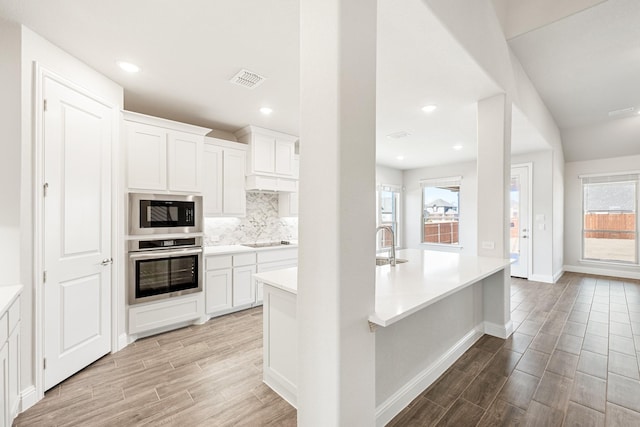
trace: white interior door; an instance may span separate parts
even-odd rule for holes
[[[530,207],[529,197],[530,193],[529,165],[512,167],[511,174],[510,199],[510,255],[511,259],[515,260],[511,265],[511,276],[525,278],[529,277],[529,270],[530,257],[529,250],[530,246],[529,242],[532,235],[529,225]]]
[[[43,218],[44,292],[44,389],[49,389],[110,351],[111,317],[110,301],[111,283],[111,147],[112,112],[110,108],[50,77],[44,77],[42,85],[46,108],[43,117],[43,140],[45,193]]]

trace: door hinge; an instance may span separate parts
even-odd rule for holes
[[[47,271],[45,271],[47,270],[43,271],[43,283],[46,283],[47,277]]]
[[[43,358],[43,369],[46,369],[47,367],[47,362],[46,358]]]
[[[48,100],[44,99],[43,104],[43,109],[46,113],[47,109],[47,101]]]
[[[47,196],[49,184],[48,183],[44,183],[43,186],[43,197],[46,197]]]

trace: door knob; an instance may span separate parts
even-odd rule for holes
[[[101,263],[101,265],[105,266],[111,264],[113,262],[112,258],[105,258]]]

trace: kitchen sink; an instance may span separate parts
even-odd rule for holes
[[[386,265],[390,264],[390,260],[388,258],[382,257],[376,257],[376,265],[379,266]],[[404,263],[409,262],[407,261],[409,260],[405,259],[396,258],[396,264]]]

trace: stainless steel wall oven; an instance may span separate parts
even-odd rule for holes
[[[128,300],[129,304],[133,304],[202,291],[203,287],[203,260],[202,237],[187,237],[182,238],[151,240],[129,240],[129,262],[128,269],[129,295]]]

